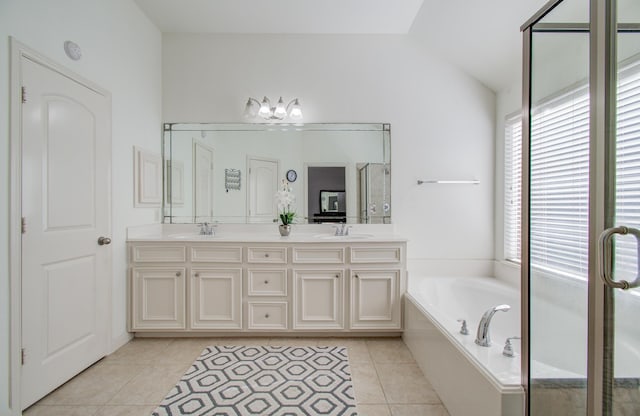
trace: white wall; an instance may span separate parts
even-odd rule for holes
[[[115,342],[120,342],[127,337],[125,321],[126,311],[125,293],[126,273],[125,226],[153,222],[157,217],[155,210],[133,208],[133,144],[155,151],[160,152],[161,102],[161,37],[159,32],[148,20],[131,0],[57,0],[55,4],[46,0],[1,0],[0,5],[0,110],[2,117],[0,135],[0,233],[3,237],[0,241],[0,316],[0,415],[10,415],[8,404],[9,326],[8,313],[9,309],[8,232],[9,210],[9,35],[42,54],[101,86],[112,93],[113,204],[112,226],[113,254],[113,320],[112,335]],[[64,55],[63,44],[65,40],[74,40],[83,49],[83,58],[75,63]]]
[[[408,258],[493,259],[494,145],[495,95],[477,81],[427,51],[408,36],[291,35],[287,36],[163,34],[163,117],[165,121],[240,122],[248,95],[258,98],[266,95],[274,99],[281,95],[286,99],[300,97],[306,122],[391,122],[392,162],[392,213],[398,232],[409,238]],[[481,185],[415,185],[418,179],[480,179]]]

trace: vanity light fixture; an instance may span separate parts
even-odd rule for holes
[[[289,102],[286,106],[281,96],[276,105],[272,107],[269,99],[265,96],[261,102],[254,98],[249,97],[245,107],[244,116],[247,118],[254,118],[258,116],[266,120],[272,121],[277,120],[284,120],[287,116],[292,120],[299,121],[303,118],[301,106],[297,97]]]

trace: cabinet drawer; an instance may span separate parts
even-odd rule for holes
[[[248,329],[260,329],[285,330],[288,328],[287,321],[287,302],[248,302]]]
[[[345,249],[342,247],[321,247],[323,248],[316,247],[312,248],[296,247],[293,250],[293,263],[312,263],[319,264],[317,263],[332,264],[340,264],[344,263],[345,257]]]
[[[248,269],[248,296],[287,296],[287,273],[285,269]]]
[[[401,261],[401,247],[356,247],[351,249],[351,263],[397,263]]]
[[[248,247],[248,263],[253,263],[285,264],[287,263],[286,247]]]
[[[170,246],[148,245],[137,245],[132,247],[132,261],[137,263],[152,262],[186,262],[186,248],[183,246]]]
[[[242,263],[242,247],[227,247],[219,246],[193,245],[190,252],[191,257],[191,261],[196,262],[232,263]]]

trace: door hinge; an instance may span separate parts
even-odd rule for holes
[[[27,98],[26,87],[22,86],[21,89],[21,97],[22,103],[26,103],[27,102]]]
[[[26,233],[26,229],[27,225],[26,223],[26,219],[27,218],[23,217],[21,219],[21,232],[22,234]]]
[[[25,348],[22,348],[21,351],[21,365],[24,365],[26,360],[26,352]]]

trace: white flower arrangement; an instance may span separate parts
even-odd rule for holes
[[[275,198],[280,212],[279,217],[283,225],[288,225],[292,223],[296,215],[295,211],[292,210],[292,207],[295,203],[295,196],[293,193],[288,181],[286,179],[282,179],[282,188],[275,194]]]

